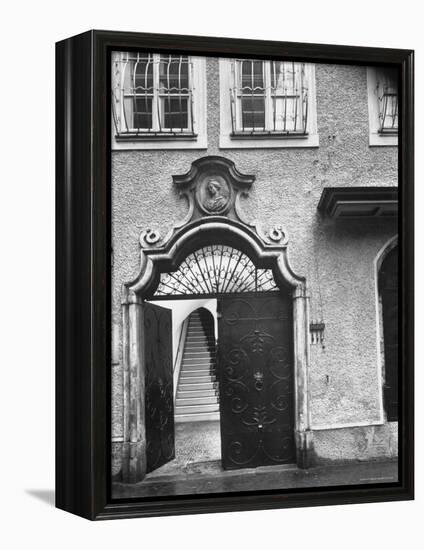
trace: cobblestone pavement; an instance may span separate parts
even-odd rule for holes
[[[202,422],[184,422],[175,424],[175,459],[148,475],[153,476],[191,472],[191,468],[194,463],[202,463],[214,461],[220,461],[221,457],[220,426],[219,421],[206,421]]]
[[[222,470],[220,459],[220,441],[219,422],[176,423],[176,459],[149,474],[141,483],[130,485],[119,483],[113,483],[112,493],[114,498],[134,498],[152,496],[160,496],[257,490],[298,488],[397,482],[398,470],[397,461],[360,462],[319,466],[305,470],[298,469],[296,465],[271,466],[229,471]]]

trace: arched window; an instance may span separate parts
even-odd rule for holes
[[[397,421],[398,417],[398,247],[394,246],[386,255],[380,266],[378,278],[378,284],[381,307],[384,343],[383,398],[385,412],[388,421]]]

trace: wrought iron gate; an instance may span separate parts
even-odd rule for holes
[[[145,406],[147,453],[147,473],[172,460],[175,456],[174,427],[173,392],[172,343],[172,314],[170,310],[146,302],[144,306],[144,348],[146,372],[145,380],[146,402]]]
[[[275,292],[263,294],[221,296],[218,326],[218,364],[220,395],[222,463],[225,470],[295,462],[294,427],[293,364],[292,302],[289,295]]]

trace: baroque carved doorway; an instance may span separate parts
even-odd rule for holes
[[[254,222],[247,221],[241,209],[241,200],[246,198],[255,177],[240,174],[231,161],[220,157],[206,157],[194,162],[190,171],[182,176],[174,176],[174,183],[189,205],[187,216],[164,237],[155,229],[146,229],[140,234],[141,264],[139,275],[123,287],[124,369],[124,435],[126,454],[123,458],[123,477],[125,482],[136,482],[142,480],[148,467],[147,454],[150,442],[146,387],[149,374],[146,353],[150,345],[143,327],[147,300],[174,299],[205,296],[217,298],[221,304],[221,318],[218,325],[222,455],[224,468],[237,468],[296,461],[299,467],[308,467],[313,455],[308,382],[309,343],[308,338],[308,302],[305,279],[296,275],[290,267],[287,254],[288,238],[280,225],[265,231]],[[171,429],[163,440],[168,446],[168,459],[172,458]],[[166,399],[166,391],[154,393],[158,399]],[[165,410],[166,406],[161,402],[151,410]]]
[[[218,305],[218,349],[216,370],[218,376],[222,465],[226,470],[296,462],[294,439],[293,340],[292,300],[288,288],[281,289],[275,281],[272,270],[258,268],[248,255],[231,246],[215,244],[197,249],[184,258],[175,271],[161,273],[157,288],[153,295],[156,305],[146,302],[144,315],[145,365],[147,473],[174,459],[174,442],[172,370],[170,332],[170,311],[158,305],[161,299],[178,301],[208,296],[216,298]]]

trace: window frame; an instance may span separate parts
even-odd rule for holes
[[[152,128],[142,129],[142,133],[136,134],[138,128],[128,128],[135,132],[118,134],[116,126],[123,127],[125,118],[124,111],[123,71],[121,69],[125,56],[133,52],[114,51],[112,55],[112,99],[115,103],[115,110],[119,115],[113,114],[115,122],[112,126],[112,150],[145,149],[207,149],[206,120],[206,61],[204,57],[196,56],[188,56],[191,71],[189,67],[189,91],[185,94],[171,94],[171,98],[187,97],[187,128],[180,132],[180,127],[175,131],[161,126],[159,116],[159,109],[163,114],[162,97],[165,101],[169,94],[160,91],[160,82],[159,59],[162,54],[150,52],[153,57],[153,89],[151,94],[152,100]],[[134,97],[134,94],[125,94],[125,97]],[[190,95],[191,94],[192,105],[190,109]],[[193,131],[191,131],[191,119]]]
[[[275,148],[298,147],[319,147],[319,139],[317,128],[315,73],[315,64],[305,63],[305,78],[308,84],[308,114],[306,132],[270,131],[270,117],[272,117],[272,111],[269,107],[272,101],[271,93],[267,85],[266,78],[271,84],[271,60],[259,60],[264,62],[264,75],[265,93],[259,97],[264,97],[265,105],[265,131],[252,131],[247,128],[243,131],[233,133],[233,126],[231,116],[231,90],[234,86],[234,79],[238,79],[236,59],[219,58],[220,89],[220,135],[219,144],[220,148]],[[240,101],[235,108],[240,110]]]
[[[378,71],[384,70],[384,67],[367,67],[367,86],[368,102],[369,124],[369,146],[398,146],[398,132],[395,133],[381,132],[380,129],[378,94],[377,86],[378,82]]]

